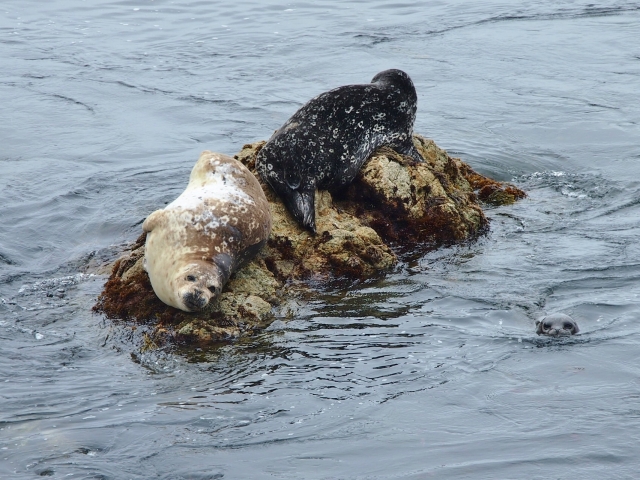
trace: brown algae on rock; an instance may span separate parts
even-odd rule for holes
[[[141,235],[128,252],[118,258],[93,310],[110,318],[148,324],[153,327],[144,345],[162,345],[168,343],[210,344],[251,335],[267,326],[276,316],[277,310],[302,286],[344,280],[359,281],[382,276],[396,265],[400,256],[435,248],[442,245],[474,239],[488,229],[488,222],[477,199],[492,204],[508,204],[526,196],[520,189],[483,177],[460,160],[451,157],[431,140],[415,135],[413,143],[426,161],[419,164],[387,147],[380,148],[364,165],[352,184],[340,192],[316,191],[316,236],[300,227],[270,187],[261,181],[271,209],[272,229],[268,244],[253,260],[236,272],[225,287],[220,297],[201,312],[186,313],[164,304],[155,295],[143,266],[145,235]],[[236,157],[255,174],[255,158],[265,141],[245,145]]]

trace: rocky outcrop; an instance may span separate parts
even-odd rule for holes
[[[197,314],[186,313],[163,304],[155,295],[142,265],[145,236],[141,236],[127,253],[118,259],[94,309],[108,317],[153,324],[153,333],[150,342],[155,345],[169,341],[212,343],[251,334],[267,325],[274,317],[276,310],[302,285],[347,280],[361,280],[381,275],[393,268],[400,258],[451,243],[473,239],[487,229],[488,222],[478,202],[478,196],[490,204],[508,204],[526,195],[520,189],[483,177],[460,160],[449,156],[432,141],[416,135],[413,141],[426,162],[418,163],[386,147],[379,150],[369,159],[351,185],[340,192],[316,192],[316,236],[300,227],[289,214],[284,205],[267,184],[262,183],[273,217],[271,235],[268,244],[256,258],[238,271],[228,283],[219,299]],[[266,142],[258,142],[244,146],[236,158],[255,172],[255,156]]]

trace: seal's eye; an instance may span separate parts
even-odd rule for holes
[[[544,329],[546,330],[550,330],[552,328],[552,324],[549,322],[545,322],[543,325]]]
[[[214,286],[210,286],[209,288],[208,286],[209,291],[213,294],[217,294],[218,292],[218,288]]]
[[[563,324],[563,328],[567,330],[572,330],[573,328],[573,324],[569,323],[570,322],[566,322]]]
[[[194,282],[196,281],[196,277],[192,275],[188,275],[186,278],[186,280],[190,282]]]

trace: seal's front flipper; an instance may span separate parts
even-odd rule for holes
[[[155,211],[149,215],[143,223],[142,228],[144,232],[150,232],[159,225],[164,222],[166,216],[166,212],[163,208]]]
[[[397,145],[391,145],[397,152],[409,157],[414,161],[409,163],[415,164],[418,163],[422,163],[425,161],[414,145],[413,142],[412,136],[409,136],[407,140]]]
[[[286,201],[287,206],[296,221],[304,227],[309,228],[314,234],[316,233],[315,216],[315,189],[302,191],[294,190],[287,196]]]

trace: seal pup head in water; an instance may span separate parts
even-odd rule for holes
[[[545,317],[540,320],[536,321],[536,332],[538,335],[559,336],[568,336],[573,335],[579,332],[579,329],[576,321],[569,316],[564,314],[556,313]]]
[[[226,155],[204,151],[193,168],[187,187],[179,197],[163,209],[153,212],[144,222],[142,228],[147,233],[144,265],[155,293],[164,303],[187,312],[201,310],[212,300],[219,296],[224,285],[235,270],[244,263],[254,257],[267,241],[271,227],[271,215],[268,202],[256,177],[240,162]]]
[[[406,73],[400,70],[393,69],[378,73],[369,84],[347,85],[323,93],[312,99],[297,111],[267,142],[256,157],[256,168],[261,177],[278,193],[297,222],[316,233],[314,195],[316,189],[336,189],[350,184],[363,164],[378,147],[387,145],[419,162],[423,160],[413,144],[412,136],[417,107],[417,94],[412,81]]]

